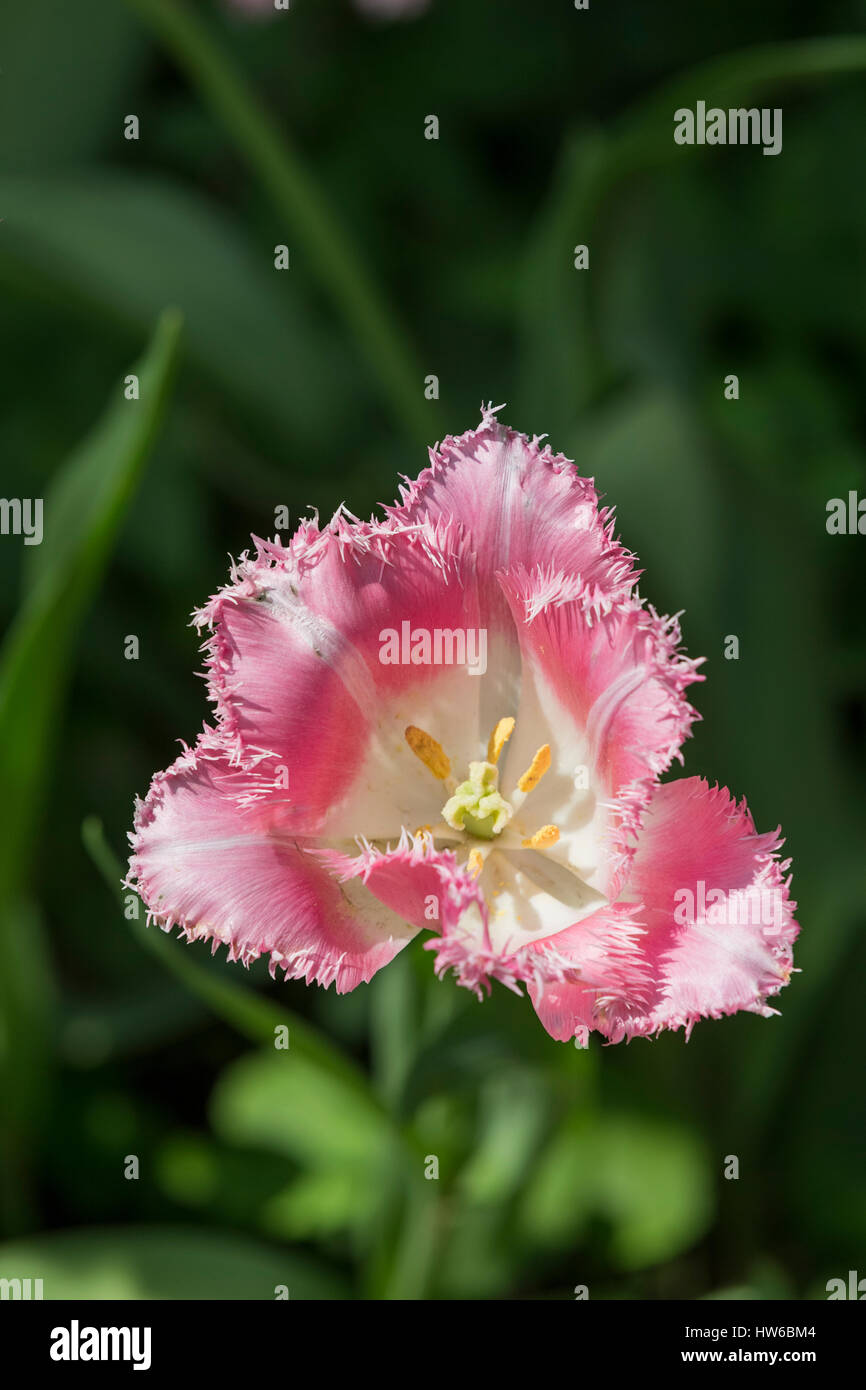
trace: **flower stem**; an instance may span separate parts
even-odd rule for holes
[[[167,970],[176,976],[192,995],[202,1000],[212,1012],[253,1043],[273,1048],[275,1031],[279,1027],[288,1027],[291,1049],[373,1097],[364,1076],[351,1060],[334,1047],[301,1017],[263,997],[245,986],[226,980],[189,956],[178,942],[172,940],[156,927],[147,929],[140,918],[133,918],[129,924],[141,946],[156,956]],[[95,815],[84,819],[81,830],[83,844],[94,864],[116,897],[122,901],[123,867],[106,841],[101,821]]]

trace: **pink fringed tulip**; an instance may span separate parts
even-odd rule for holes
[[[777,834],[757,834],[746,806],[697,777],[660,784],[697,717],[684,696],[699,664],[680,655],[677,620],[660,617],[637,597],[634,559],[613,536],[613,517],[568,459],[501,425],[488,407],[477,430],[446,441],[381,520],[361,523],[341,509],[327,526],[305,521],[288,545],[260,541],[195,620],[207,630],[207,679],[216,722],[152,786],[136,814],[131,873],[152,918],[192,940],[207,939],[246,964],[267,953],[271,971],[348,991],[368,980],[422,930],[437,968],[480,995],[494,979],[529,997],[549,1034],[585,1045],[593,1029],[613,1041],[743,1010],[771,1014],[767,1001],[789,980],[796,929]]]

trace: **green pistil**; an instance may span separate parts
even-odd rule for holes
[[[462,830],[478,838],[490,840],[505,828],[512,816],[512,807],[498,792],[498,770],[496,765],[486,762],[471,762],[469,766],[469,778],[458,786],[454,794],[443,807],[442,814],[445,822],[455,830]]]

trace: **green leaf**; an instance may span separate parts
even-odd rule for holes
[[[708,1165],[699,1140],[689,1130],[664,1122],[626,1114],[602,1117],[596,1124],[572,1115],[554,1137],[536,1166],[521,1207],[521,1226],[528,1238],[540,1244],[564,1249],[583,1233],[591,1216],[603,1219],[609,1227],[609,1254],[621,1268],[638,1269],[671,1258],[696,1242],[712,1222],[714,1207]]]
[[[616,1117],[602,1124],[596,1151],[598,1165],[597,1184],[599,1211],[613,1223],[612,1251],[617,1262],[630,1270],[669,1259],[694,1244],[710,1225],[715,1211],[707,1160],[698,1137],[690,1130],[633,1116]]]
[[[254,1145],[283,1154],[308,1167],[348,1166],[374,1173],[393,1138],[393,1126],[373,1098],[292,1049],[247,1055],[233,1064],[220,1076],[211,1099],[211,1116],[215,1131],[229,1143]]]
[[[0,979],[0,1218],[7,1233],[26,1229],[34,1216],[30,1156],[47,1114],[53,1060],[50,1051],[51,1027],[56,1013],[58,996],[41,913],[33,900],[24,894],[0,907],[0,939],[5,957]]]
[[[348,1294],[338,1277],[305,1255],[277,1250],[247,1239],[181,1227],[157,1226],[66,1231],[0,1246],[0,1278],[41,1278],[45,1300],[259,1300],[273,1300],[278,1286],[287,1286],[290,1299],[342,1299]]]
[[[307,1170],[309,1181],[302,1174],[265,1214],[270,1229],[310,1234],[350,1222],[368,1247],[365,1286],[369,1297],[420,1297],[427,1282],[437,1199],[435,1182],[424,1182],[421,1155],[413,1155],[414,1169],[409,1162],[409,1145],[371,1095],[361,1093],[300,1055],[274,1051],[246,1056],[226,1069],[216,1085],[210,1103],[210,1121],[217,1136],[231,1146],[252,1146],[283,1155]],[[351,1216],[347,1205],[356,1193]]]
[[[140,381],[140,400],[125,401],[120,388],[99,425],[63,467],[44,505],[44,537],[32,562],[30,589],[7,635],[0,657],[0,802],[7,810],[0,845],[0,958],[12,964],[0,972],[0,1087],[6,1112],[0,1125],[0,1169],[3,1175],[2,1196],[6,1221],[12,1225],[22,1220],[28,1168],[27,1153],[34,1136],[34,1097],[45,1092],[47,1010],[52,990],[38,923],[23,916],[23,886],[32,856],[38,812],[49,773],[76,631],[106,566],[110,549],[152,446],[165,409],[179,343],[180,317],[172,310],[162,316],[147,352],[135,369]]]
[[[367,1223],[376,1211],[378,1199],[374,1186],[369,1183],[359,1183],[355,1172],[349,1167],[319,1169],[303,1173],[283,1191],[270,1199],[263,1212],[262,1223],[266,1232],[285,1239],[318,1240]]]
[[[472,1156],[461,1172],[458,1185],[462,1200],[474,1204],[502,1207],[519,1189],[548,1119],[550,1104],[550,1092],[538,1074],[513,1067],[508,1073],[492,1079],[483,1086],[480,1098],[479,1139]]]
[[[131,369],[140,379],[140,399],[128,402],[118,384],[113,401],[97,427],[64,465],[44,505],[44,538],[31,565],[31,588],[8,633],[0,658],[0,783],[4,806],[14,805],[16,813],[0,840],[0,903],[18,881],[43,780],[49,765],[51,743],[75,633],[107,563],[109,552],[154,442],[164,414],[177,357],[181,320],[174,310],[162,316],[146,355]]]

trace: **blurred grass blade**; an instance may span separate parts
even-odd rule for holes
[[[0,803],[7,809],[0,845],[0,1050],[0,1090],[5,1111],[0,1126],[0,1163],[4,1217],[11,1228],[25,1220],[27,1154],[38,1122],[33,1099],[44,1094],[47,1059],[45,1037],[51,988],[38,921],[24,914],[23,887],[33,854],[37,817],[47,778],[77,627],[105,569],[111,547],[153,443],[165,409],[180,337],[180,317],[173,310],[162,316],[146,354],[134,369],[140,380],[140,399],[125,401],[120,391],[97,427],[61,469],[54,489],[44,503],[44,539],[29,563],[30,586],[0,652]]]
[[[21,1277],[21,1271],[39,1271],[45,1300],[253,1300],[273,1300],[278,1287],[287,1287],[290,1300],[325,1300],[346,1298],[349,1292],[343,1279],[322,1262],[305,1252],[286,1251],[230,1232],[216,1232],[165,1224],[142,1226],[112,1226],[58,1231],[0,1247],[0,1277]]]
[[[369,1246],[363,1272],[363,1296],[369,1301],[392,1301],[423,1300],[429,1298],[438,1273],[437,1263],[443,1236],[443,1209],[438,1190],[439,1182],[425,1180],[419,1165],[412,1169],[393,1160],[382,1184],[379,1219]]]
[[[377,1089],[385,1104],[395,1113],[399,1110],[403,1088],[416,1054],[418,1038],[419,1003],[416,982],[408,952],[403,952],[371,981],[371,1063]]]
[[[182,320],[176,311],[167,311],[161,318],[146,354],[131,370],[139,377],[139,401],[126,401],[118,385],[113,402],[100,423],[65,465],[44,505],[44,539],[29,562],[30,589],[7,635],[0,659],[0,782],[4,805],[16,807],[0,841],[0,903],[20,878],[51,748],[51,742],[77,626],[106,566],[109,552],[153,444],[165,410],[177,355]]]
[[[165,44],[257,176],[278,213],[302,244],[310,263],[348,321],[397,418],[413,440],[426,441],[436,432],[436,421],[423,394],[423,375],[395,318],[328,209],[310,175],[208,31],[207,25],[181,0],[127,0]]]
[[[289,1050],[330,1074],[366,1093],[369,1089],[362,1073],[339,1049],[333,1046],[299,1016],[259,995],[247,987],[214,972],[194,958],[195,953],[157,927],[148,928],[140,918],[128,923],[140,944],[215,1014],[252,1042],[274,1048],[275,1028],[286,1027],[289,1031]],[[87,817],[82,826],[82,840],[89,855],[116,897],[121,900],[124,868],[107,843],[101,822],[95,817]]]
[[[755,101],[780,86],[866,71],[866,35],[854,34],[759,45],[707,60],[665,84],[623,116],[616,129],[613,155],[617,176],[661,162],[670,162],[711,147],[676,145],[673,139],[673,114],[679,107],[692,106],[701,98],[710,106],[728,106]]]
[[[518,384],[515,401],[515,418],[520,418],[526,430],[545,431],[555,438],[570,428],[583,405],[600,391],[603,367],[590,310],[591,272],[574,269],[574,247],[585,243],[593,256],[591,230],[608,174],[607,143],[601,131],[593,130],[567,136],[552,180],[550,193],[533,234],[523,274],[520,298],[521,335]]]
[[[630,176],[660,165],[700,155],[711,146],[678,146],[673,139],[673,113],[680,107],[692,106],[699,99],[722,107],[755,100],[763,93],[782,85],[866,70],[866,36],[856,35],[765,45],[714,58],[666,84],[624,114],[608,132],[574,132],[566,137],[550,196],[530,239],[520,301],[520,375],[514,397],[525,428],[556,434],[571,428],[582,409],[599,395],[614,373],[604,358],[601,338],[594,325],[592,270],[574,270],[574,246],[584,243],[593,255],[605,249],[598,227],[612,196]]]
[[[24,895],[7,901],[0,908],[0,941],[3,951],[3,966],[0,975],[0,1226],[6,1234],[16,1234],[32,1225],[35,1217],[30,1158],[47,1115],[51,1072],[50,1033],[58,995],[53,978],[43,921],[36,903]]]

